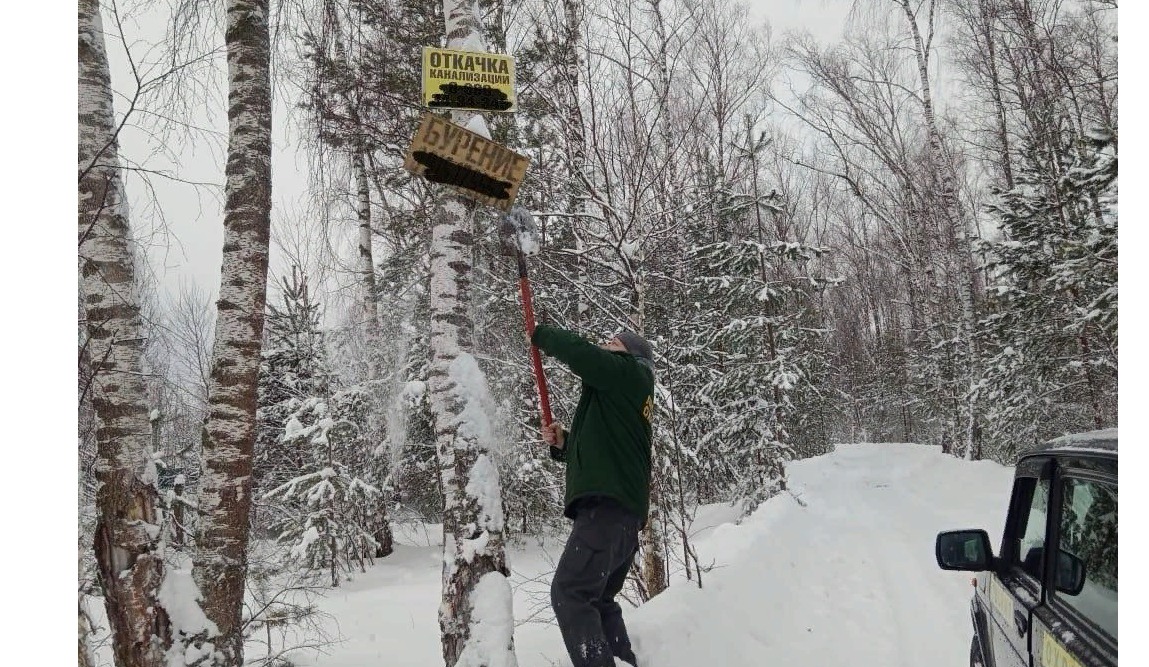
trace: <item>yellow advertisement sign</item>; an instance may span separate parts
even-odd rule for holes
[[[434,47],[424,47],[422,65],[422,93],[424,106],[441,109],[459,109],[495,112],[512,112],[517,110],[514,90],[515,82],[514,58],[506,55],[478,52],[459,51]]]
[[[456,125],[435,113],[429,112],[424,116],[405,158],[404,169],[429,181],[446,185],[485,204],[507,211],[514,202],[529,163],[529,158],[493,142],[478,134]]]

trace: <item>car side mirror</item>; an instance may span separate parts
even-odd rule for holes
[[[1073,596],[1080,594],[1083,589],[1086,578],[1085,566],[1083,560],[1064,550],[1059,550],[1058,557],[1055,586],[1057,591]]]
[[[968,530],[950,531],[939,533],[936,539],[935,552],[937,563],[942,570],[949,570],[983,572],[991,569],[994,558],[988,534],[983,530]]]

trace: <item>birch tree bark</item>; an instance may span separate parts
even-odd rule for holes
[[[428,383],[444,503],[443,601],[438,612],[446,667],[514,667],[512,599],[506,555],[500,484],[496,464],[490,451],[491,437],[487,411],[482,407],[486,381],[469,351],[473,346],[474,325],[470,303],[474,205],[456,194],[442,198],[432,230],[430,259],[431,361]],[[447,49],[484,51],[477,0],[443,0]],[[470,112],[452,111],[452,122],[486,132],[485,121]]]
[[[362,326],[367,348],[368,378],[377,392],[377,382],[383,377],[382,362],[383,337],[378,314],[379,298],[375,280],[370,189],[366,156],[368,151],[359,111],[357,89],[344,93],[348,116],[353,120],[355,134],[351,142],[350,156],[353,177],[357,193],[358,244],[356,268],[360,275]],[[383,495],[374,519],[377,527],[373,536],[378,543],[374,557],[383,558],[393,552],[393,534],[388,517],[386,494]],[[333,0],[324,0],[325,26],[332,32],[336,61],[350,69],[351,65],[343,40],[337,8]],[[379,472],[379,480],[385,479],[387,474]]]
[[[1014,186],[1011,152],[1006,116],[1003,100],[996,48],[997,39],[994,34],[995,17],[992,13],[997,11],[996,3],[992,3],[987,0],[978,0],[978,27],[984,42],[986,65],[990,77],[991,93],[993,99],[1001,157],[1000,167],[1004,176],[1006,188],[1012,190]]]
[[[375,285],[371,221],[370,188],[365,157],[366,151],[364,132],[361,127],[355,89],[343,93],[343,101],[347,106],[346,113],[354,125],[349,151],[353,177],[357,195],[356,207],[358,222],[357,270],[360,274],[361,304],[364,328],[371,343],[378,344],[380,336],[377,306],[378,302]],[[335,59],[340,65],[348,68],[352,67],[342,35],[338,8],[333,0],[324,0],[324,29],[330,31],[330,37],[334,47]],[[371,379],[377,379],[379,370],[377,361],[372,360]]]
[[[92,375],[88,393],[97,418],[96,501],[98,514],[94,544],[98,576],[111,629],[116,664],[125,667],[162,665],[171,640],[170,621],[157,595],[164,577],[156,471],[149,452],[150,433],[143,365],[144,340],[122,175],[120,171],[110,75],[99,0],[80,0],[78,7],[78,173],[78,243],[80,282]]]
[[[585,246],[580,230],[586,207],[587,190],[586,185],[586,129],[580,103],[580,69],[582,65],[579,50],[585,17],[584,0],[563,0],[563,27],[561,48],[562,66],[559,73],[562,82],[560,95],[567,166],[570,182],[566,208],[574,231],[577,259],[579,291],[575,320],[580,331],[584,330],[591,317],[591,305],[586,297],[586,287],[589,282],[587,262],[584,256]]]
[[[95,667],[96,663],[95,658],[90,649],[89,637],[92,633],[92,627],[91,622],[83,606],[83,598],[81,594],[80,598],[78,614],[78,667]]]
[[[929,152],[932,170],[937,182],[942,205],[943,218],[947,225],[946,235],[950,259],[958,266],[956,280],[961,309],[960,324],[961,337],[966,346],[966,359],[962,372],[968,386],[964,400],[961,440],[963,447],[962,451],[968,457],[973,452],[976,412],[974,402],[977,379],[977,351],[974,337],[975,311],[972,283],[976,276],[971,255],[972,249],[966,222],[957,193],[957,179],[953,164],[945,153],[932,99],[929,72],[929,60],[935,26],[935,12],[936,0],[928,0],[927,35],[924,40],[918,25],[917,17],[908,0],[897,0],[903,9],[913,41],[913,46],[921,88],[920,97],[929,140]]]
[[[243,665],[242,606],[246,579],[256,406],[256,389],[265,315],[271,199],[271,126],[270,45],[268,25],[268,0],[226,0],[225,42],[227,46],[229,141],[226,169],[223,258],[209,390],[209,413],[203,432],[203,469],[199,498],[201,514],[193,575],[203,595],[203,610],[218,629],[212,661],[214,665]]]
[[[670,185],[661,203],[663,210],[677,210],[677,176],[674,133],[671,125],[673,114],[670,109],[671,75],[668,59],[668,36],[660,0],[648,0],[653,18],[657,50],[654,59],[659,116],[658,131],[667,160],[667,181]],[[662,468],[657,446],[652,452],[650,508],[648,522],[640,534],[640,544],[643,555],[642,566],[643,589],[649,598],[656,596],[668,587],[665,542],[665,528],[663,520]],[[636,332],[643,335],[645,327],[646,293],[645,246],[640,238],[635,255],[631,322]]]
[[[358,219],[359,223],[358,256],[361,275],[363,330],[367,342],[368,376],[374,396],[380,396],[379,381],[383,377],[382,364],[383,337],[378,314],[378,293],[376,287],[373,258],[370,192],[362,142],[357,140],[352,155],[352,168],[358,191]],[[381,488],[382,494],[373,519],[374,528],[373,536],[377,543],[374,554],[378,558],[386,557],[393,552],[393,534],[390,524],[387,505],[388,492]],[[374,464],[380,481],[386,479],[385,469],[382,458],[372,454],[375,458]],[[382,410],[382,400],[376,403],[377,409]]]
[[[380,375],[378,356],[381,343],[381,333],[378,316],[378,304],[374,270],[370,193],[370,188],[361,141],[357,140],[352,155],[352,169],[357,188],[358,246],[358,269],[361,274],[362,306],[364,328],[371,347],[370,375],[371,379],[378,379]]]

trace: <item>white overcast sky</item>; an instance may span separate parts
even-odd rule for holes
[[[213,293],[218,289],[222,240],[222,210],[218,198],[188,185],[153,176],[150,181],[166,224],[161,225],[150,193],[138,176],[128,177],[132,224],[142,243],[148,248],[150,263],[165,290],[174,293],[182,282],[192,282]],[[276,98],[273,156],[273,220],[281,220],[287,213],[304,211],[308,176],[306,155],[298,147],[297,135],[286,117],[287,102],[282,94]],[[852,0],[752,0],[749,4],[756,20],[770,21],[776,37],[789,30],[809,30],[822,40],[837,38],[844,25]],[[222,183],[222,155],[203,146],[180,147],[180,174],[188,180]],[[173,166],[161,156],[153,155],[155,140],[138,130],[127,129],[123,135],[120,148],[123,157],[145,162],[150,169],[169,169]],[[130,40],[154,43],[162,38],[166,17],[161,13],[135,16],[125,27]],[[135,86],[123,46],[114,42],[110,35],[108,46],[114,86],[122,95],[130,95]],[[196,122],[225,133],[227,116],[220,110],[215,112],[214,122],[203,115]],[[116,100],[118,114],[126,108],[127,99],[121,96]],[[273,250],[272,268],[275,272],[280,254]],[[112,32],[116,26],[105,24],[105,30]],[[144,51],[138,43],[134,51]]]

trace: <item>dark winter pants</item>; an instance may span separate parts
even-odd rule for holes
[[[574,667],[614,667],[613,656],[637,666],[619,604],[613,599],[621,590],[637,549],[640,520],[611,499],[580,499],[572,532],[558,564],[551,588],[552,606],[566,646]]]

